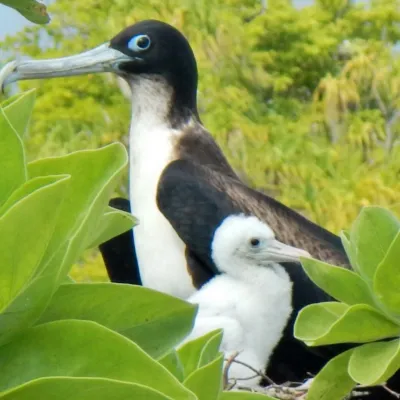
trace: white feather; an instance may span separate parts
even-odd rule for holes
[[[162,83],[144,79],[138,79],[132,83],[132,120],[130,130],[130,196],[133,214],[139,218],[139,225],[134,228],[135,245],[141,278],[144,286],[186,299],[195,290],[186,266],[186,260],[184,254],[184,244],[167,220],[158,209],[156,202],[156,192],[159,179],[163,170],[173,159],[172,139],[178,135],[178,131],[171,129],[167,124],[168,105],[170,100],[170,92]],[[156,247],[161,250],[155,251]]]
[[[292,310],[291,303],[291,295],[292,283],[284,268],[275,263],[261,265],[262,257],[252,254],[248,247],[249,241],[253,236],[267,241],[273,239],[273,232],[264,224],[255,217],[233,216],[227,218],[215,233],[213,243],[213,257],[219,270],[226,272],[217,276],[187,300],[200,306],[192,333],[186,338],[185,342],[200,336],[215,329],[222,328],[224,332],[221,348],[227,358],[236,351],[240,352],[237,360],[245,362],[258,370],[264,371],[267,365],[273,350],[279,341]],[[245,378],[255,374],[246,367],[233,362],[228,373],[230,378]],[[246,380],[246,385],[258,383],[259,379]]]

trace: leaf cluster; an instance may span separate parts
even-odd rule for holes
[[[312,281],[337,301],[309,305],[300,311],[295,324],[294,335],[310,346],[344,343],[360,344],[332,359],[315,378],[308,395],[307,400],[320,399],[321,393],[328,392],[331,400],[340,399],[347,394],[358,384],[369,386],[383,384],[400,369],[400,302],[398,269],[400,260],[400,220],[387,210],[379,207],[366,207],[362,211],[349,232],[342,233],[342,241],[354,270],[341,268],[312,259],[304,259],[301,264]]]
[[[69,269],[83,251],[132,228],[136,220],[128,214],[108,207],[108,200],[127,161],[127,152],[122,144],[114,144],[95,150],[79,151],[63,156],[40,159],[27,163],[22,138],[27,127],[34,101],[34,91],[29,91],[6,101],[0,106],[0,165],[4,173],[0,185],[0,336],[0,365],[4,366],[0,378],[0,398],[5,400],[46,399],[124,399],[131,398],[158,400],[185,399],[189,400],[238,399],[244,400],[261,397],[257,395],[224,393],[222,389],[222,372],[223,356],[219,351],[222,332],[213,332],[175,349],[191,331],[197,307],[184,301],[143,287],[111,283],[77,284],[68,277]]]

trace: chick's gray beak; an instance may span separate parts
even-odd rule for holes
[[[277,262],[300,262],[300,257],[312,258],[311,256],[307,251],[290,246],[276,240],[273,240],[266,250],[266,254],[265,256],[268,261]]]
[[[38,60],[32,60],[20,62],[11,62],[5,65],[0,72],[0,87],[3,87],[10,83],[21,80],[62,77],[92,73],[109,72],[119,72],[118,66],[122,62],[128,62],[134,59],[117,50],[110,47],[109,43],[105,43],[93,49],[73,56],[52,59]]]

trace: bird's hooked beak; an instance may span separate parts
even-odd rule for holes
[[[6,64],[0,72],[0,87],[3,87],[10,83],[20,80],[62,77],[104,72],[120,72],[119,67],[121,63],[135,61],[135,58],[130,57],[119,51],[110,47],[110,43],[105,43],[97,47],[88,51],[72,56],[59,58],[18,62],[14,61]]]
[[[263,251],[263,257],[265,257],[265,260],[269,262],[274,262],[278,263],[283,262],[300,262],[300,257],[311,258],[311,255],[307,251],[290,246],[276,240],[274,240],[268,244],[268,248]]]

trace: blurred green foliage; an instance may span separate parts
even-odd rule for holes
[[[271,195],[336,233],[350,225],[362,206],[373,204],[384,206],[400,216],[400,62],[395,44],[400,38],[400,0],[371,0],[365,4],[348,0],[318,0],[311,6],[298,9],[289,0],[269,0],[267,8],[263,11],[259,0],[130,0],[70,2],[65,0],[58,0],[49,6],[53,21],[49,26],[29,28],[4,42],[1,47],[13,57],[19,54],[42,58],[70,55],[95,46],[109,39],[126,26],[140,20],[154,18],[168,22],[184,32],[194,49],[199,67],[199,108],[204,124],[213,134],[232,164],[247,183]],[[129,121],[129,101],[123,95],[116,77],[108,74],[63,79],[20,83],[21,88],[38,87],[37,101],[33,116],[33,123],[26,141],[29,158],[57,155],[84,148],[93,148],[118,140],[126,144]],[[105,275],[98,253],[89,253],[85,259],[86,268],[76,267],[74,277],[80,279],[104,279]],[[127,196],[127,175],[118,188],[120,194]]]

